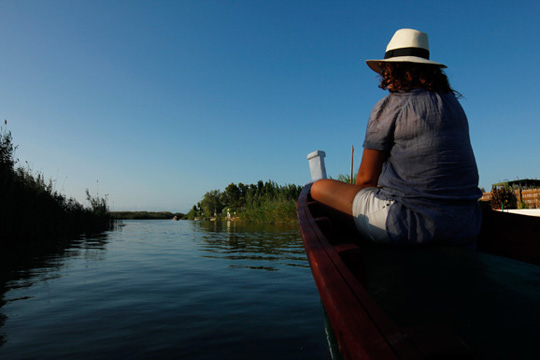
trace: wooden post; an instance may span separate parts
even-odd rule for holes
[[[354,155],[354,145],[352,146],[351,157],[351,161],[350,178],[350,183],[353,184],[353,171]]]

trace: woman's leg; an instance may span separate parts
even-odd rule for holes
[[[350,184],[335,180],[323,179],[316,182],[312,185],[311,192],[312,197],[316,200],[339,211],[352,216],[352,206],[354,198],[363,187],[356,185]]]
[[[311,194],[314,199],[342,213],[349,215],[357,231],[365,237],[375,242],[385,243],[389,243],[390,239],[386,231],[386,220],[391,205],[394,201],[387,201],[375,198],[374,193],[375,188],[365,188],[361,186],[349,184],[334,180],[323,179],[316,182],[312,185]]]

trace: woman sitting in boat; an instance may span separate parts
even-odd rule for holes
[[[311,192],[313,198],[342,212],[353,216],[357,229],[366,237],[376,242],[396,244],[418,244],[439,243],[463,245],[473,245],[481,225],[481,212],[478,201],[482,194],[478,187],[478,171],[469,136],[468,120],[442,69],[445,65],[429,60],[428,34],[416,30],[402,29],[396,32],[387,47],[384,60],[367,60],[367,65],[381,76],[380,88],[390,93],[375,105],[368,121],[362,158],[355,185],[327,179],[320,180],[313,184]]]

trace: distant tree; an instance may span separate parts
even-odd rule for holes
[[[217,215],[215,214],[220,214],[224,206],[221,201],[221,190],[211,190],[204,195],[201,203],[201,207],[206,217],[211,217]]]
[[[221,201],[223,205],[233,209],[239,209],[245,206],[245,201],[245,197],[244,199],[245,194],[243,194],[241,187],[238,185],[243,185],[241,183],[237,185],[231,182],[225,189],[221,196]]]
[[[196,205],[193,205],[192,209],[187,213],[185,217],[190,220],[194,220],[194,219],[199,217],[199,213],[198,213]]]

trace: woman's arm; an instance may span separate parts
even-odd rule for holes
[[[335,180],[327,179],[320,180],[314,183],[311,189],[311,194],[314,199],[342,212],[347,214],[352,215],[352,203],[357,193],[364,188],[377,186],[377,181],[382,169],[382,165],[385,158],[385,153],[380,151],[365,149],[363,153],[362,162],[357,176],[356,185],[351,184]]]
[[[382,170],[382,166],[386,156],[385,152],[377,150],[368,149],[364,149],[360,167],[357,175],[356,184],[362,188],[372,187],[376,187],[378,183],[378,179],[380,174]]]

